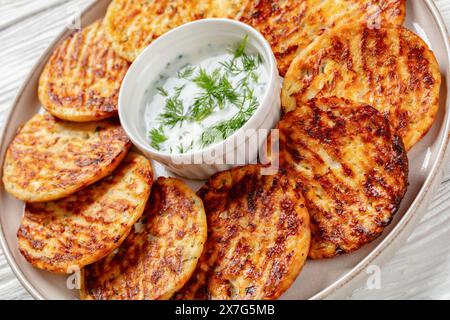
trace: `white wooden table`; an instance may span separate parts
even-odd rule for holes
[[[397,252],[393,259],[382,268],[382,288],[378,290],[370,290],[362,288],[354,293],[354,298],[361,299],[383,298],[388,299],[450,299],[450,173],[443,180],[439,190],[426,215],[402,249]],[[88,5],[93,0],[0,0],[0,126],[4,125],[4,119],[18,89],[37,59],[49,44],[72,18],[78,12]],[[28,299],[32,298],[20,284],[10,269],[0,249],[0,299]],[[450,27],[450,0],[435,0],[449,27]]]

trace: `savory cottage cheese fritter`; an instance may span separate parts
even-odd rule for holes
[[[118,107],[118,96],[122,81],[129,67],[129,63],[117,55],[111,47],[110,43],[106,38],[101,22],[96,22],[82,30],[73,33],[56,48],[43,71],[40,78],[38,92],[39,98],[45,109],[58,118],[71,121],[82,122],[100,120],[117,115]]]
[[[172,29],[188,22],[207,17],[210,11],[210,0],[160,0],[156,1],[138,0],[113,0],[109,6],[104,21],[105,29],[115,51],[121,56],[129,61],[133,61],[145,47],[157,38]]]
[[[293,283],[305,263],[310,245],[310,234],[309,217],[301,192],[295,181],[282,174],[272,175],[261,175],[261,165],[250,165],[215,174],[198,193],[204,203],[208,221],[208,239],[196,270],[188,283],[174,298],[181,299],[276,299]]]
[[[119,164],[126,155],[131,145],[130,141],[118,122],[106,120],[97,122],[83,123],[74,123],[60,120],[49,114],[37,114],[27,122],[8,147],[3,168],[3,180],[6,191],[23,201],[38,202],[55,200],[65,197],[93,183],[110,174]]]
[[[104,259],[84,268],[82,272],[83,277],[82,281],[81,298],[102,300],[111,299],[140,300],[168,299],[187,282],[196,266],[203,249],[207,234],[206,217],[202,202],[186,184],[177,179],[169,178],[158,178],[153,187],[146,211],[119,249],[112,253]]]
[[[149,196],[153,178],[152,168],[149,160],[142,156],[135,153],[130,153],[112,175],[62,200],[40,203],[27,203],[22,221],[17,234],[20,251],[27,261],[38,268],[57,273],[71,273],[106,256],[121,244],[144,211],[146,202]]]
[[[425,42],[412,32],[400,26],[377,29],[372,29],[355,24],[335,29],[319,38],[296,58],[287,72],[283,86],[282,103],[284,111],[288,112],[312,98],[336,96],[372,105],[376,109],[389,116],[391,124],[403,140],[406,150],[410,150],[430,129],[438,112],[441,77],[439,66],[434,55]]]
[[[298,102],[298,107],[292,112],[287,113],[278,125],[280,141],[279,164],[291,176],[296,175],[301,181],[303,194],[311,219],[312,241],[309,257],[313,259],[327,258],[354,251],[378,237],[391,221],[400,204],[408,186],[408,160],[401,139],[392,131],[386,118],[373,107],[337,98],[323,98],[312,100],[306,103]]]
[[[371,26],[391,24],[402,24],[405,17],[405,0],[299,0],[295,1],[277,0],[248,1],[242,16],[238,19],[252,26],[261,32],[271,45],[278,62],[280,74],[284,76],[294,58],[304,49],[319,36],[327,32],[332,28],[348,24],[350,22],[357,22]]]
[[[405,16],[405,0],[299,0],[295,1],[277,0],[246,0],[242,1],[204,0],[173,0],[149,1],[113,0],[107,12],[105,20],[106,31],[116,52],[129,61],[133,61],[142,50],[155,39],[171,29],[185,23],[204,18],[227,18],[239,20],[252,26],[261,32],[271,45],[279,64],[280,74],[284,75],[295,56],[310,44],[317,37],[333,27],[346,24],[350,21],[357,21],[371,25],[382,24],[402,24]]]

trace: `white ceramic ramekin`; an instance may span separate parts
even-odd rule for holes
[[[274,55],[269,44],[259,32],[247,25],[237,21],[226,19],[205,19],[189,23],[172,30],[159,38],[147,47],[132,64],[122,84],[119,97],[119,115],[122,126],[134,144],[148,157],[161,163],[176,174],[191,179],[205,179],[216,173],[244,163],[256,163],[258,151],[265,141],[261,137],[264,133],[273,128],[280,118],[280,97],[281,83]],[[224,141],[208,147],[202,150],[184,154],[169,154],[160,152],[150,146],[146,133],[144,121],[145,97],[145,92],[161,73],[167,64],[175,59],[179,55],[196,48],[204,47],[208,43],[238,43],[248,34],[248,46],[261,54],[269,79],[266,92],[259,106],[247,123]]]

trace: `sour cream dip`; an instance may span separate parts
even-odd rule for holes
[[[267,88],[268,74],[262,57],[247,45],[248,38],[244,37],[241,42],[233,43],[209,43],[193,52],[180,53],[176,59],[168,63],[159,75],[158,79],[151,84],[146,91],[144,114],[144,121],[149,145],[158,151],[170,154],[182,154],[199,150],[224,140],[245,124],[259,106]]]

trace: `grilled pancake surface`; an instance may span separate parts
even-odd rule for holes
[[[55,116],[61,119],[79,122],[102,120],[116,115],[118,108],[118,96],[122,81],[127,71],[129,63],[117,55],[111,47],[110,42],[106,39],[105,32],[100,22],[96,22],[82,30],[74,33],[57,47],[50,58],[40,78],[38,92],[40,101],[47,110]]]
[[[114,50],[121,56],[129,61],[133,61],[143,49],[155,39],[174,28],[188,22],[207,17],[207,13],[210,9],[210,1],[200,0],[160,0],[156,1],[138,0],[113,0],[108,8],[104,22],[107,34],[112,43]]]
[[[319,36],[325,33],[332,28],[348,24],[353,21],[369,25],[402,24],[405,16],[405,0],[300,0],[296,1],[276,0],[262,0],[258,1],[249,1],[244,10],[239,20],[251,25],[261,32],[271,45],[278,62],[280,74],[284,76],[294,58],[304,49]]]
[[[306,259],[310,244],[309,216],[305,207],[303,198],[294,181],[283,175],[264,176],[260,174],[261,166],[255,165],[237,168],[214,175],[198,193],[204,203],[208,221],[208,239],[196,270],[189,282],[175,297],[179,299],[276,299],[294,282]]]
[[[348,253],[377,238],[391,221],[406,191],[408,175],[408,161],[401,139],[393,133],[387,120],[376,110],[372,107],[333,97],[329,98],[313,99],[307,103],[301,104],[292,112],[287,113],[278,125],[280,140],[280,166],[293,175],[297,175],[302,182],[302,190],[311,219],[312,239],[309,257],[315,259],[332,257],[342,253]]]
[[[405,12],[405,0],[308,0],[290,1],[280,0],[272,1],[266,0],[252,1],[196,0],[182,1],[178,0],[148,1],[115,0],[111,4],[106,15],[105,22],[106,30],[114,48],[120,55],[132,62],[142,50],[155,39],[171,29],[184,23],[203,18],[227,18],[239,20],[254,27],[262,33],[271,45],[277,59],[281,75],[285,74],[294,57],[317,37],[333,27],[346,24],[350,21],[356,21],[372,24],[376,23],[385,24],[389,23],[398,24],[403,23]]]
[[[207,11],[207,18],[221,18],[238,19],[242,17],[250,3],[255,0],[203,0],[203,2],[209,2],[209,7]]]
[[[126,155],[131,143],[118,122],[109,120],[87,123],[73,123],[60,120],[48,114],[37,114],[25,124],[11,143],[6,154],[3,171],[3,182],[7,191],[21,200],[32,202],[48,201],[63,198],[104,177],[114,170]]]
[[[112,175],[62,200],[40,203],[26,203],[25,213],[17,234],[20,252],[32,264],[38,268],[57,273],[68,273],[73,272],[75,268],[81,268],[102,258],[111,252],[121,244],[131,229],[133,225],[142,214],[150,192],[153,176],[150,162],[144,157],[135,153],[130,153]]]
[[[202,202],[184,183],[179,180],[171,178],[159,178],[153,187],[147,209],[143,216],[119,249],[102,260],[85,268],[82,273],[83,275],[81,295],[81,299],[124,299],[139,300],[168,299],[187,282],[196,266],[206,240],[207,230],[205,213]]]
[[[290,66],[283,85],[282,104],[285,112],[293,110],[300,101],[300,105],[313,97],[336,96],[369,104],[384,114],[389,115],[390,122],[402,138],[407,150],[411,149],[428,131],[432,125],[438,110],[441,79],[438,63],[426,44],[415,34],[400,26],[378,29],[370,29],[364,26],[351,25],[334,30],[321,37],[299,55]]]

